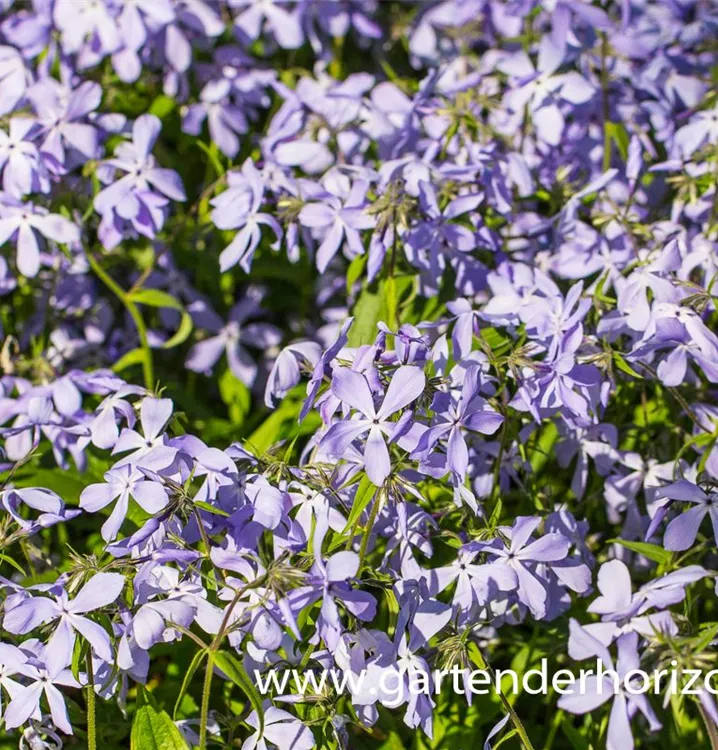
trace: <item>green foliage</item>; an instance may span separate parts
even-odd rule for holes
[[[140,686],[138,690],[137,705],[130,738],[130,750],[187,750],[188,746],[169,714],[159,708],[152,695]]]

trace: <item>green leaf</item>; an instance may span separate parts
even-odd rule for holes
[[[231,515],[222,509],[211,505],[208,503],[203,501],[195,500],[194,505],[201,509],[213,514],[228,517]]]
[[[174,335],[163,344],[163,349],[169,349],[179,345],[187,339],[193,330],[193,322],[191,317],[187,312],[183,310],[180,325]]]
[[[181,303],[174,297],[168,293],[161,290],[142,288],[131,293],[128,297],[130,301],[158,308],[169,308],[179,310],[183,310]]]
[[[363,273],[367,263],[368,256],[366,254],[358,256],[352,260],[347,269],[346,278],[346,285],[347,293],[350,297],[353,294],[354,286]]]
[[[251,404],[251,394],[248,388],[232,373],[230,369],[226,369],[222,374],[218,381],[220,395],[228,410],[230,421],[235,425],[241,425],[245,420],[250,410]]]
[[[201,141],[195,141],[197,146],[203,150],[209,159],[215,171],[218,178],[222,176],[226,171],[223,166],[219,157],[218,145],[213,141],[209,147]]]
[[[142,288],[129,295],[128,299],[133,302],[146,305],[157,308],[165,308],[174,309],[180,312],[182,317],[179,328],[173,336],[163,344],[163,348],[168,349],[175,347],[184,342],[190,334],[193,328],[193,323],[191,317],[186,311],[181,303],[174,297],[166,292],[155,289],[146,289]]]
[[[76,638],[73,650],[71,665],[71,671],[74,677],[80,682],[80,671],[84,666],[87,654],[88,647],[88,642],[83,638]]]
[[[627,159],[628,152],[628,148],[630,140],[628,133],[625,127],[622,123],[607,122],[605,126],[608,134],[615,144],[624,161]]]
[[[174,110],[176,103],[174,99],[168,96],[161,94],[155,98],[149,108],[148,112],[156,116],[161,119],[163,119]]]
[[[158,708],[154,698],[140,685],[138,689],[137,708],[133,722],[130,739],[130,750],[187,750],[188,746],[169,714]]]
[[[414,283],[414,276],[404,275],[381,280],[363,288],[352,311],[354,322],[348,334],[348,345],[354,347],[372,343],[375,339],[377,332],[377,324],[384,321],[391,329],[401,323],[399,309],[407,300],[407,296],[412,290]]]
[[[317,429],[321,419],[316,412],[310,412],[300,425],[297,422],[301,408],[301,402],[293,401],[285,401],[259,425],[246,441],[247,446],[259,455],[267,451],[271,446],[284,439],[290,439],[297,435],[305,435],[310,434]]]
[[[566,737],[569,741],[574,750],[589,750],[590,745],[587,739],[582,736],[576,728],[574,728],[571,722],[571,718],[566,714],[561,721],[561,728]]]
[[[375,284],[370,287],[364,287],[352,311],[354,321],[348,335],[348,346],[356,347],[372,343],[376,336],[378,323],[382,318],[384,308],[382,301],[380,285]]]
[[[511,345],[512,340],[496,329],[492,327],[485,328],[482,328],[480,332],[482,338],[492,351],[494,354],[498,354],[502,350]]]
[[[631,367],[620,353],[613,351],[613,359],[618,369],[631,376],[638,379],[643,379],[643,377]]]
[[[616,543],[659,564],[666,564],[670,562],[672,558],[672,553],[659,546],[650,543],[636,542],[619,539],[612,539],[607,543]]]
[[[207,651],[203,649],[197,652],[194,656],[188,667],[178,694],[173,711],[173,717],[176,718],[180,706],[183,698],[188,689],[192,679],[202,661],[207,655]]]
[[[692,651],[697,654],[707,650],[715,639],[718,634],[718,624],[713,624],[707,623],[702,626],[700,636],[693,642]]]
[[[23,568],[14,559],[3,553],[0,553],[0,562],[5,562],[10,565],[16,570],[24,577],[26,578],[27,574]]]
[[[128,352],[119,359],[112,367],[113,372],[119,373],[132,366],[140,364],[144,361],[145,353],[141,348],[137,348]]]
[[[405,750],[405,747],[403,743],[399,734],[391,730],[386,740],[379,746],[377,750]]]
[[[249,677],[241,662],[232,654],[223,650],[219,650],[213,653],[213,662],[229,679],[243,691],[253,708],[256,712],[259,720],[259,732],[260,738],[263,734],[264,726],[264,713],[262,699],[254,684]]]
[[[352,508],[345,526],[341,533],[342,536],[348,533],[358,520],[361,514],[371,501],[375,494],[376,488],[365,474],[360,482],[353,500]]]

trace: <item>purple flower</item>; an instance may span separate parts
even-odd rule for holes
[[[437,393],[431,407],[437,416],[434,423],[421,437],[415,453],[424,455],[431,451],[440,439],[446,439],[447,468],[457,475],[457,480],[463,482],[469,466],[469,452],[464,435],[466,431],[476,432],[487,435],[494,434],[504,421],[503,416],[490,408],[479,394],[481,370],[479,366],[470,366],[466,372],[460,395]]]
[[[693,503],[693,507],[679,515],[670,522],[666,528],[664,536],[664,544],[667,550],[680,551],[688,549],[694,544],[699,529],[706,516],[710,516],[717,545],[718,543],[718,492],[712,491],[706,491],[686,480],[682,479],[658,490],[659,496],[670,500]]]
[[[247,319],[261,312],[259,304],[263,296],[262,292],[254,287],[247,291],[245,298],[236,304],[230,312],[228,321],[225,325],[216,315],[207,327],[217,334],[194,345],[189,354],[185,363],[187,368],[196,372],[210,372],[223,353],[225,352],[231,372],[248,387],[254,383],[257,373],[257,365],[247,351],[244,344],[264,349],[278,345],[281,339],[281,333],[275,326],[265,323],[246,323]]]
[[[12,197],[19,200],[31,192],[48,192],[49,184],[40,157],[37,147],[34,142],[37,129],[37,121],[31,118],[23,117],[15,117],[10,120],[9,129],[9,134],[0,129],[0,170],[3,174],[3,190]]]
[[[134,122],[131,142],[123,142],[115,150],[116,157],[106,161],[102,166],[101,177],[109,185],[94,198],[94,207],[101,215],[100,235],[106,248],[112,248],[121,241],[123,224],[129,221],[135,232],[153,239],[164,223],[167,198],[181,202],[187,199],[180,177],[174,170],[157,167],[151,152],[161,128],[161,121],[153,115],[142,115]],[[126,173],[117,182],[113,182],[116,169]]]
[[[44,488],[12,488],[0,492],[0,504],[20,526],[27,529],[31,528],[32,523],[21,516],[18,511],[21,503],[33,509],[41,512],[40,523],[45,515],[55,516],[62,513],[64,506],[62,499],[55,493]]]
[[[618,652],[618,660],[615,668],[608,652],[605,647],[580,628],[576,620],[571,620],[572,636],[579,637],[587,643],[586,650],[602,660],[606,673],[601,679],[596,675],[589,675],[585,681],[585,689],[579,692],[575,689],[571,692],[561,696],[558,702],[560,708],[574,714],[582,714],[590,712],[613,698],[606,740],[607,750],[633,750],[634,743],[630,725],[631,718],[638,712],[642,713],[649,723],[650,730],[655,732],[662,726],[649,704],[645,693],[625,690],[624,680],[634,670],[640,670],[640,662],[637,650],[638,635],[634,632],[623,635],[617,640]]]
[[[634,594],[632,590],[630,571],[621,560],[611,560],[601,566],[598,575],[598,588],[601,594],[588,607],[589,612],[601,615],[601,622],[585,625],[582,629],[607,647],[616,639],[624,633],[636,632],[647,638],[653,638],[658,632],[674,636],[678,634],[678,627],[669,611],[649,612],[654,609],[662,610],[685,599],[685,586],[710,574],[702,566],[693,565],[673,572],[651,581],[643,586]],[[585,643],[578,637],[569,639],[569,653],[573,659],[587,658],[594,654],[585,652]]]
[[[255,710],[247,717],[247,724],[256,730],[242,745],[242,750],[267,750],[271,745],[280,748],[292,748],[292,750],[311,750],[316,744],[311,731],[300,721],[288,712],[270,705],[265,709],[263,719],[263,731],[260,732],[260,720]]]
[[[303,607],[320,599],[322,603],[316,625],[318,634],[331,650],[335,650],[342,632],[342,624],[336,600],[340,600],[350,613],[361,620],[368,621],[372,620],[376,612],[376,600],[371,595],[351,587],[348,582],[355,577],[359,568],[359,557],[355,552],[347,550],[335,553],[325,561],[322,556],[322,543],[329,528],[328,513],[321,513],[317,516],[313,542],[314,564],[306,581],[307,585],[290,593],[289,600],[296,607],[300,601]]]
[[[142,63],[138,54],[139,50],[148,42],[148,37],[157,33],[167,24],[171,23],[175,18],[174,8],[170,0],[133,0],[133,2],[124,4],[117,20],[118,27],[122,44],[122,48],[112,54],[113,67],[122,81],[129,83],[134,82],[140,75],[142,68]]]
[[[30,76],[22,56],[15,47],[2,45],[0,49],[0,115],[6,115],[15,110],[23,98],[26,92]]]
[[[227,174],[228,189],[211,201],[213,207],[212,220],[219,229],[240,229],[230,245],[223,250],[220,256],[220,270],[224,272],[238,263],[246,273],[250,271],[254,254],[261,239],[260,225],[270,226],[277,239],[272,248],[277,249],[282,236],[281,226],[270,214],[260,212],[263,200],[265,187],[261,174],[249,158],[244,163],[240,172],[234,171]]]
[[[39,150],[44,157],[52,157],[48,161],[48,168],[54,172],[62,174],[75,164],[68,163],[68,150],[76,155],[75,163],[80,163],[84,160],[95,158],[98,150],[100,134],[97,128],[86,121],[87,117],[98,108],[102,97],[102,89],[98,83],[86,81],[73,89],[47,77],[31,87],[28,96],[38,116],[39,136],[42,140]]]
[[[162,485],[147,480],[141,472],[129,463],[109,471],[104,475],[105,483],[92,484],[85,488],[80,497],[80,507],[87,512],[97,512],[112,502],[117,501],[111,514],[102,527],[102,537],[107,542],[113,541],[116,537],[128,511],[129,499],[133,498],[146,513],[155,514],[167,505],[168,500],[165,490]]]
[[[706,142],[712,144],[718,143],[718,106],[710,110],[698,111],[691,119],[689,123],[678,130],[676,134],[674,143],[682,158],[689,158]]]
[[[0,195],[0,246],[10,240],[14,240],[17,252],[16,261],[18,271],[29,278],[38,274],[41,260],[40,245],[37,237],[38,233],[49,240],[68,245],[79,241],[81,235],[76,225],[61,215],[48,213],[46,209],[38,207],[31,203],[23,203],[5,195]]]
[[[530,541],[531,536],[541,522],[540,518],[528,516],[519,516],[510,529],[505,529],[505,533],[511,539],[508,547],[502,543],[473,542],[466,546],[467,551],[482,551],[497,558],[496,562],[509,566],[515,573],[517,578],[519,599],[528,606],[535,618],[540,619],[546,615],[548,604],[548,589],[546,584],[536,573],[536,564],[562,561],[567,557],[570,544],[566,538],[556,533],[549,533],[534,541]]]
[[[322,441],[322,446],[336,456],[341,457],[347,447],[364,433],[368,432],[364,453],[367,474],[375,485],[380,486],[391,472],[391,461],[384,435],[394,440],[398,431],[406,427],[406,419],[395,422],[390,421],[391,416],[407,406],[421,395],[425,386],[425,376],[419,368],[406,365],[398,368],[392,376],[381,405],[377,410],[366,376],[347,368],[336,368],[332,380],[332,393],[344,404],[358,411],[361,417],[335,422]]]
[[[3,627],[11,633],[25,634],[43,624],[59,621],[47,645],[46,665],[50,675],[57,675],[70,663],[77,632],[89,642],[99,657],[105,661],[112,661],[112,649],[108,634],[101,626],[83,615],[89,612],[105,607],[115,601],[124,587],[125,578],[117,573],[97,573],[84,585],[73,599],[69,599],[65,592],[61,591],[54,600],[44,597],[29,597],[17,605],[6,609]]]
[[[239,11],[234,20],[234,24],[241,37],[248,41],[253,41],[259,38],[263,24],[275,38],[281,47],[287,49],[296,49],[302,45],[304,38],[296,13],[285,9],[286,3],[273,0],[268,0],[258,3],[253,0],[229,0],[230,7],[244,9]]]
[[[555,99],[561,99],[574,105],[586,103],[595,95],[595,88],[575,70],[565,74],[555,75],[563,60],[563,52],[546,35],[540,42],[537,63],[535,69],[526,52],[517,52],[503,60],[499,66],[501,70],[514,78],[518,85],[511,88],[507,96],[507,104],[511,111],[519,117],[523,117],[524,107],[529,107],[538,136],[541,140],[550,145],[555,146],[559,144],[564,128],[564,117]]]
[[[79,688],[80,685],[69,670],[64,668],[54,669],[50,667],[49,660],[30,659],[16,667],[17,672],[29,680],[30,684],[18,687],[5,712],[4,719],[6,729],[10,730],[20,726],[33,716],[40,716],[40,702],[44,693],[47,700],[54,725],[66,734],[73,734],[64,698],[56,685]]]
[[[316,264],[319,271],[323,273],[341,246],[343,241],[347,243],[351,258],[364,254],[364,248],[359,231],[373,228],[375,221],[364,210],[364,197],[368,186],[357,180],[349,196],[344,204],[336,197],[326,193],[321,202],[313,202],[305,204],[300,211],[299,220],[303,226],[323,230],[323,239],[316,253]]]
[[[121,45],[121,35],[115,19],[111,13],[112,9],[105,0],[57,0],[54,7],[53,19],[61,34],[63,51],[68,54],[80,53],[80,67],[82,67],[82,52],[88,58],[90,49],[96,50],[95,54],[108,55],[118,50]]]
[[[168,445],[168,438],[164,431],[173,411],[173,402],[169,399],[159,399],[147,397],[142,400],[140,408],[140,421],[143,435],[128,427],[122,430],[113,448],[112,455],[129,451],[134,451],[115,465],[116,467],[127,464],[142,465],[146,467],[165,468],[171,464],[176,454],[176,449]]]
[[[300,382],[301,374],[300,367],[305,366],[311,371],[317,364],[322,354],[321,346],[317,342],[311,341],[299,341],[285,346],[275,360],[268,378],[265,390],[265,405],[269,408],[273,408],[275,400],[280,400],[295,386]]]

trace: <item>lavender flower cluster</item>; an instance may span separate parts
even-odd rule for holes
[[[377,689],[260,695],[255,676],[280,667],[374,675],[396,669],[407,686],[419,675],[431,687],[437,669],[531,668],[544,657],[565,670],[596,658],[620,675],[670,664],[709,671],[716,662],[718,545],[718,8],[712,0],[445,0],[418,3],[339,0],[0,0],[0,734],[0,748],[190,748],[488,748],[515,737],[523,747],[632,749],[670,742],[718,748],[718,707],[708,686],[689,695],[602,691],[596,679],[580,692],[534,698],[406,691],[401,702]]]

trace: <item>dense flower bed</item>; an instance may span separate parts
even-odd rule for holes
[[[683,695],[680,682],[656,691],[607,690],[593,677],[584,690],[541,694],[436,690],[437,670],[513,669],[522,675],[546,660],[553,672],[599,663],[625,677],[636,669],[715,669],[718,626],[715,586],[718,534],[718,8],[712,0],[448,0],[416,3],[364,0],[0,0],[0,507],[0,748],[382,748],[603,748],[718,746],[717,679]],[[258,677],[287,668],[371,677],[365,687],[259,691]],[[400,696],[376,688],[386,672],[399,674]],[[419,675],[428,690],[409,689]]]

